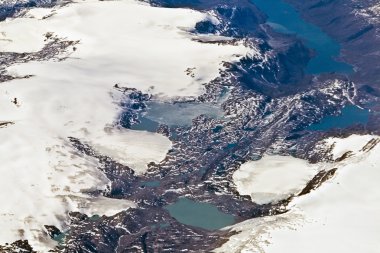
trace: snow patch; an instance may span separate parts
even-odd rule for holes
[[[137,131],[123,130],[118,129],[110,132],[106,135],[100,135],[93,139],[89,144],[97,151],[102,154],[113,158],[115,161],[133,168],[136,174],[143,174],[147,169],[147,164],[151,162],[159,163],[161,161],[166,157],[167,150],[171,149],[172,144],[167,137],[149,132],[141,131],[142,132]]]
[[[374,138],[373,136],[369,135],[352,135],[347,138],[343,139],[335,138],[329,138],[325,141],[325,145],[331,146],[332,150],[332,155],[333,159],[336,159],[348,152],[356,153],[356,154],[360,152],[360,151],[370,140]]]
[[[318,166],[313,165],[304,160],[291,157],[277,155],[273,156],[266,155],[261,159],[257,161],[250,161],[242,165],[233,175],[233,179],[238,191],[242,195],[250,195],[253,202],[260,204],[265,204],[285,199],[301,191],[307,183],[316,173],[318,169]]]

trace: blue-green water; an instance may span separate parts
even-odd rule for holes
[[[312,58],[307,67],[306,71],[311,74],[317,74],[329,72],[350,73],[353,71],[353,67],[345,63],[336,61],[334,58],[339,56],[341,47],[338,43],[316,26],[309,23],[302,19],[299,13],[290,5],[280,0],[251,0],[256,6],[268,16],[267,24],[271,26],[276,32],[294,34],[305,41],[306,46],[315,50],[316,56]]]
[[[223,111],[217,106],[201,103],[170,103],[152,102],[147,103],[148,109],[144,115],[140,115],[139,119],[141,123],[132,125],[131,129],[136,130],[143,130],[151,132],[155,132],[160,124],[164,124],[170,127],[185,126],[191,126],[193,119],[202,114],[208,117],[213,118],[219,118],[223,116]]]
[[[364,109],[359,108],[356,106],[351,105],[343,107],[341,114],[336,116],[328,116],[323,118],[320,122],[310,125],[306,130],[319,131],[323,131],[335,128],[345,128],[351,126],[355,124],[367,124],[369,117],[369,111]]]
[[[159,123],[143,116],[140,116],[139,119],[140,123],[139,124],[135,124],[131,126],[131,128],[132,130],[136,130],[152,132],[156,132],[159,126]]]
[[[169,126],[189,126],[192,124],[192,120],[198,116],[203,114],[213,118],[219,117],[223,114],[219,107],[207,104],[201,103],[170,103],[148,102],[148,109],[145,117],[156,122],[165,124]]]
[[[65,232],[63,232],[53,237],[52,239],[58,243],[59,245],[63,245],[65,242],[67,233],[69,232],[67,231]]]
[[[227,146],[223,149],[227,150],[231,149],[237,146],[237,143],[231,143],[227,144]]]
[[[89,217],[89,220],[94,221],[96,221],[100,219],[101,218],[100,215],[94,214],[96,215],[91,215],[93,216]]]
[[[141,183],[142,186],[150,188],[155,188],[160,186],[160,181],[149,181]]]
[[[171,205],[164,207],[169,211],[170,215],[178,221],[184,224],[209,230],[215,230],[220,229],[226,226],[234,224],[235,220],[233,216],[225,213],[221,212],[218,208],[211,204],[198,202],[193,201],[187,198],[180,198],[177,202]]]

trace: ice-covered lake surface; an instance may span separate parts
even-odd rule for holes
[[[251,197],[252,201],[258,204],[266,204],[286,199],[303,189],[306,184],[311,180],[318,170],[316,166],[307,162],[307,161],[288,156],[281,156],[275,155],[273,156],[265,156],[257,161],[250,161],[245,163],[233,174],[233,178],[236,183],[237,189],[241,195],[248,195]]]
[[[211,118],[220,118],[223,116],[223,112],[219,106],[210,104],[189,102],[179,103],[147,102],[147,107],[146,113],[139,116],[140,123],[133,125],[131,129],[148,131],[155,132],[160,124],[164,124],[170,127],[182,126],[187,127],[191,126],[193,119],[201,115],[204,115]]]

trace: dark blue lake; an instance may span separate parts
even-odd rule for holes
[[[299,38],[303,39],[307,47],[315,50],[316,55],[308,64],[306,71],[311,74],[317,74],[329,72],[350,73],[354,70],[349,64],[337,61],[334,58],[339,56],[341,47],[338,43],[316,26],[306,22],[301,17],[299,13],[290,5],[280,0],[251,0],[256,6],[268,16],[267,24],[270,25],[276,32],[294,34]]]
[[[345,128],[351,126],[355,124],[367,124],[369,117],[369,111],[365,109],[362,109],[356,106],[350,105],[349,106],[345,106],[342,110],[341,114],[336,116],[329,116],[325,117],[318,123],[313,124],[308,127],[307,130],[318,131],[323,131],[335,128]]]
[[[170,215],[178,221],[184,224],[209,230],[215,230],[220,229],[226,226],[234,224],[235,220],[234,216],[221,212],[218,208],[211,204],[207,203],[203,203],[194,201],[187,198],[180,198],[177,202],[164,208],[169,211]]]

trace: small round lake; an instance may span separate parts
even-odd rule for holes
[[[209,230],[216,230],[234,224],[235,220],[234,216],[221,212],[218,208],[211,204],[198,202],[191,200],[187,198],[181,198],[175,203],[164,207],[169,211],[170,215],[178,221],[186,225],[197,227]]]

